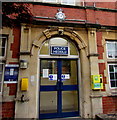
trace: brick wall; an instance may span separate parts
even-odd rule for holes
[[[106,11],[97,10],[87,9],[83,9],[77,8],[79,9],[73,8],[66,8],[61,6],[61,7],[62,8],[64,12],[67,17],[67,19],[76,19],[87,20],[87,22],[96,24],[95,23],[99,24],[104,25],[116,26],[116,19],[115,19],[117,14],[116,12]],[[38,5],[33,5],[32,10],[33,8],[33,13],[31,13],[35,16],[48,17],[53,17],[54,19],[56,12],[57,14],[57,11],[60,7],[56,6],[39,5]],[[113,1],[112,3],[108,4],[110,3],[106,3],[100,4],[102,3],[96,3],[97,7],[108,8],[115,9],[115,4]],[[86,6],[91,6],[94,4],[89,2],[90,3],[85,3],[88,5]],[[46,19],[46,21],[50,21],[48,20]]]
[[[15,103],[13,102],[3,102],[2,105],[2,118],[13,118],[14,116],[15,107]]]
[[[14,28],[13,31],[14,38],[14,42],[11,44],[12,58],[19,58],[20,46],[20,40],[21,32],[20,28]]]
[[[117,97],[103,97],[102,101],[103,103],[103,113],[106,114],[117,113]]]
[[[4,94],[5,99],[8,95],[9,96],[9,100],[7,97],[8,101],[4,101],[4,99],[2,104],[1,102],[2,112],[2,118],[12,118],[14,117],[15,105],[15,101],[14,103],[13,99],[11,101],[10,97],[11,95],[11,98],[14,98],[16,97],[17,85],[17,83],[4,83],[4,90],[7,89],[8,89],[8,93],[6,95]],[[14,59],[19,59],[20,44],[20,36],[21,36],[20,32],[21,32],[20,28],[13,28],[13,33],[14,39],[12,44],[11,42],[10,50],[12,51],[12,55],[11,57],[12,59],[16,58]],[[16,62],[10,62],[9,60],[9,64],[19,64]]]

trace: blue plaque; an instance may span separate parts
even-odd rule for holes
[[[51,46],[51,47],[50,51],[51,50],[50,54],[53,55],[68,55],[68,47],[66,46]]]

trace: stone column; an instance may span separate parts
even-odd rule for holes
[[[81,49],[80,52],[80,61],[81,65],[80,63],[81,68],[80,66],[81,70],[81,79],[79,83],[80,95],[80,111],[82,118],[91,118],[91,103],[89,95],[90,97],[90,79],[89,66],[89,62],[86,51],[85,49]]]
[[[92,28],[88,29],[88,39],[89,49],[89,53],[88,58],[89,56],[90,70],[90,75],[96,75],[100,74],[99,73],[98,59],[97,48],[96,33],[96,29],[90,29]],[[91,95],[90,95],[92,110],[92,116],[94,119],[95,115],[95,114],[102,113],[102,98],[101,91],[99,90],[95,90],[95,91],[90,88],[91,90]],[[91,76],[90,77],[91,80]],[[91,81],[90,82],[91,84]]]
[[[24,69],[22,68],[19,69],[18,86],[16,99],[15,110],[15,118],[38,118],[38,97],[37,99],[39,92],[38,93],[39,78],[39,67],[38,62],[39,64],[38,53],[39,49],[38,47],[34,47],[34,53],[32,57],[30,52],[31,46],[31,27],[23,26],[22,25],[21,33],[21,37],[20,54],[20,60],[26,60],[28,63],[28,67]],[[21,91],[21,79],[23,78],[28,78],[28,90],[26,91]],[[22,94],[24,96],[23,99],[25,101],[21,101]]]

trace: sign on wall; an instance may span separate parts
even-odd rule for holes
[[[66,46],[51,46],[50,50],[50,54],[53,55],[68,55],[68,47]]]
[[[14,65],[8,64],[6,65],[5,66],[4,79],[4,83],[17,83],[18,79],[18,77],[19,65],[16,65],[12,64]]]

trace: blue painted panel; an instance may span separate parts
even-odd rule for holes
[[[57,86],[55,85],[50,85],[46,86],[40,86],[40,90],[41,92],[44,91],[57,91]]]
[[[42,86],[40,86],[40,90],[41,92],[44,91],[59,91],[57,90],[64,91],[71,91],[78,90],[78,85],[62,85],[62,81],[60,85],[59,83],[56,85]]]
[[[78,90],[78,85],[63,85],[62,87],[62,91],[71,91]]]
[[[40,114],[40,119],[47,119],[58,118],[71,117],[79,116],[79,111],[74,111],[76,112],[64,112],[60,114],[56,113],[50,113],[44,114]]]

